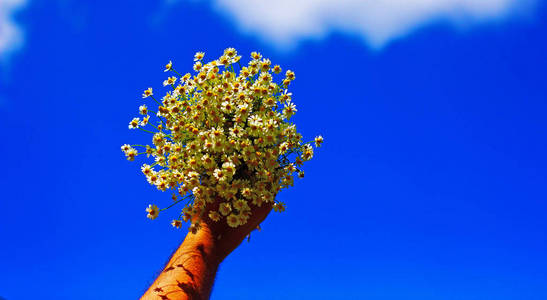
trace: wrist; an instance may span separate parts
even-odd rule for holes
[[[162,296],[168,295],[169,299],[208,299],[211,292],[217,269],[222,259],[221,259],[215,246],[214,238],[211,231],[208,227],[204,226],[199,229],[196,233],[189,232],[182,243],[170,259],[165,268],[151,286],[141,299],[168,299]]]

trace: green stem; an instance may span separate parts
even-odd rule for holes
[[[156,98],[151,95],[150,97],[159,105],[161,106],[162,104],[155,99]]]
[[[176,73],[179,77],[182,77],[176,70],[172,69],[171,70]]]
[[[146,132],[154,134],[156,133],[139,127],[138,129],[139,129]]]
[[[168,209],[179,203],[184,200],[185,200],[193,195],[191,195],[191,194],[186,197],[178,200],[172,204],[167,207],[163,208],[159,210],[160,212]]]

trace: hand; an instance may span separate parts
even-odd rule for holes
[[[215,203],[207,204],[205,218],[199,222],[201,226],[194,231],[189,232],[181,245],[171,258],[164,269],[146,292],[141,299],[167,299],[171,300],[208,299],[211,291],[218,265],[262,222],[272,210],[273,203],[264,203],[259,207],[250,202],[251,214],[246,224],[233,228],[228,225],[225,219],[215,222],[207,217],[209,210],[217,210],[222,200],[217,198]]]
[[[197,230],[209,230],[211,233],[214,252],[214,254],[219,261],[220,262],[228,255],[240,245],[243,240],[254,230],[259,228],[259,224],[265,219],[272,209],[274,203],[263,203],[260,207],[253,204],[249,203],[251,210],[251,214],[246,223],[235,228],[229,226],[224,218],[216,222],[207,217],[209,211],[212,210],[218,211],[218,207],[221,202],[224,202],[218,197],[215,202],[207,205],[204,219],[199,223],[203,228]]]

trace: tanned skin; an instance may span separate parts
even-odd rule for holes
[[[263,203],[260,207],[250,204],[252,214],[245,225],[234,228],[229,227],[224,219],[218,222],[214,222],[207,217],[201,221],[201,227],[195,232],[189,232],[182,243],[173,255],[161,273],[141,298],[142,299],[196,300],[209,299],[217,270],[220,263],[264,220],[272,209],[272,203]],[[209,205],[206,209],[218,209],[219,200],[214,204]]]

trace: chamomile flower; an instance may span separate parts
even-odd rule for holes
[[[231,227],[235,228],[236,227],[240,224],[240,220],[237,215],[233,214],[231,214],[225,219],[227,220],[227,224]]]
[[[252,192],[250,188],[246,187],[247,188],[243,188],[241,191],[242,196],[248,199],[252,197]]]
[[[271,62],[269,59],[265,59],[260,62],[260,69],[264,72],[268,72],[270,70]]]
[[[236,165],[231,162],[225,162],[224,164],[223,162],[222,168],[226,171],[226,175],[231,176],[235,173],[236,169]]]
[[[243,116],[246,116],[251,110],[248,103],[243,103],[238,105],[238,113]],[[244,97],[243,100],[245,99]]]
[[[142,126],[146,126],[148,124],[150,116],[149,115],[145,115],[147,116],[143,117],[143,119],[140,124]]]
[[[168,182],[167,182],[163,180],[159,180],[159,181],[156,185],[157,189],[162,191],[166,191],[166,190],[168,187]]]
[[[180,220],[173,220],[171,223],[171,225],[175,228],[181,228],[182,226],[182,221]]]
[[[121,146],[121,150],[125,153],[126,152],[130,149],[131,149],[131,146],[129,144],[125,144]]]
[[[293,71],[289,70],[286,73],[286,78],[291,81],[293,81],[295,78],[295,73]]]
[[[282,70],[280,66],[279,65],[275,65],[272,69],[272,70],[275,74],[279,74]]]
[[[194,61],[200,61],[202,60],[204,56],[204,52],[197,52],[194,57]]]
[[[217,222],[221,219],[221,215],[216,211],[210,211],[208,215],[210,219],[216,222]]]
[[[282,155],[286,153],[289,149],[289,145],[288,142],[284,142],[279,145],[279,153]]]
[[[164,72],[166,72],[172,70],[172,61],[169,61],[168,65],[167,63],[164,70]]]
[[[202,65],[203,66],[201,61],[196,61],[193,66],[194,71],[198,72],[199,71],[202,69]]]
[[[254,60],[259,60],[262,56],[259,52],[253,52],[252,51],[251,56]]]
[[[201,159],[204,167],[209,168],[211,168],[214,164],[215,163],[213,159],[207,154],[205,154]],[[211,146],[212,148],[212,143]]]
[[[246,201],[241,199],[233,202],[233,207],[239,211],[241,211],[249,209],[249,207]]]
[[[232,64],[239,62],[241,58],[241,56],[237,55],[239,56],[234,56],[231,61]]]
[[[316,147],[320,147],[323,141],[323,137],[320,135],[321,136],[317,136],[315,139],[315,143]]]
[[[236,125],[232,128],[229,129],[230,133],[231,136],[235,138],[241,137],[243,133],[243,132],[242,128]]]
[[[226,101],[222,103],[222,108],[224,112],[229,114],[230,113],[231,113],[234,108],[234,106],[230,101]]]
[[[228,57],[234,57],[237,53],[235,49],[233,48],[228,48],[224,50],[224,55],[226,55]]]
[[[291,101],[287,101],[287,102],[284,108],[283,109],[283,115],[286,119],[290,119],[295,113],[297,111],[296,107]]]
[[[147,106],[144,104],[140,106],[139,107],[139,113],[142,115],[146,115],[148,112]]]
[[[249,217],[248,215],[242,212],[243,213],[241,213],[237,216],[238,218],[238,226],[241,225],[242,225],[246,224]]]
[[[286,88],[283,93],[280,96],[280,101],[283,103],[285,103],[291,100],[292,94],[291,92],[290,94]]]
[[[217,65],[223,65],[227,66],[229,65],[231,61],[229,57],[225,55],[221,56],[217,61]]]
[[[138,153],[136,149],[132,148],[131,148],[125,152],[125,153],[127,160],[132,161],[133,161],[135,157],[136,157]]]
[[[224,215],[222,216],[227,216],[232,210],[230,203],[226,202],[220,204],[219,209],[220,214]]]
[[[168,77],[163,83],[163,86],[174,85],[176,82],[177,78],[174,76],[170,76],[172,77]]]
[[[154,204],[150,204],[146,209],[147,214],[147,218],[153,220],[158,217],[159,212],[159,208]]]
[[[306,144],[305,146],[304,144],[304,151],[303,149],[302,159],[305,161],[310,160],[313,156],[313,149],[310,145]]]
[[[219,182],[224,181],[227,179],[227,175],[224,170],[219,169],[215,169],[213,174],[214,176]]]
[[[153,95],[153,91],[151,87],[150,87],[144,91],[142,97],[142,98],[146,98]]]
[[[128,126],[130,130],[131,129],[135,129],[139,127],[140,122],[139,118],[133,118],[130,122]]]
[[[145,164],[141,166],[141,170],[144,175],[148,176],[152,174],[153,172],[153,171],[150,165]]]

